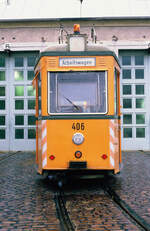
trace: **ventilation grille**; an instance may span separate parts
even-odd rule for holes
[[[97,62],[98,66],[106,66],[105,59],[103,57],[99,57],[98,60],[98,64]]]
[[[57,64],[57,58],[53,57],[51,58],[49,58],[48,61],[48,66],[52,68],[56,68]]]

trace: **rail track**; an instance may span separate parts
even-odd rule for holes
[[[132,220],[139,225],[142,229],[146,231],[150,231],[150,224],[149,224],[141,217],[123,200],[119,197],[115,191],[108,185],[104,184],[106,185],[103,184],[103,187],[105,191],[111,198],[120,208],[121,209],[128,215],[131,219]]]
[[[11,152],[7,154],[3,154],[5,155],[2,157],[0,155],[0,163],[2,163],[2,162],[10,157],[20,153],[22,151],[18,151],[16,152],[11,153],[13,152]]]
[[[54,198],[54,202],[55,200],[57,214],[58,218],[60,221],[61,230],[64,231],[75,231],[75,227],[71,220],[70,219],[69,215],[66,208],[65,203],[64,192],[63,194],[62,190],[59,190],[59,191],[55,193]]]
[[[102,189],[104,190],[104,194],[108,197],[108,202],[109,204],[109,200],[113,201],[114,205],[121,210],[126,217],[126,218],[130,220],[130,222],[135,224],[139,230],[150,231],[150,225],[141,217],[128,205],[124,202],[110,186],[105,183],[102,184]],[[64,231],[71,231],[80,230],[79,228],[78,230],[78,225],[74,225],[76,224],[76,221],[71,219],[72,216],[73,218],[73,214],[71,217],[71,212],[68,213],[66,206],[65,191],[64,193],[62,189],[60,189],[55,193],[54,198],[55,203],[57,212],[57,216],[60,222],[61,230]],[[99,203],[99,201],[96,202]],[[75,205],[78,206],[78,204]],[[113,209],[112,212],[113,214]]]
[[[107,181],[107,179],[104,180],[106,181],[103,181],[101,186],[104,192],[108,199],[108,203],[109,205],[109,200],[113,201],[114,205],[120,209],[122,211],[124,211],[124,215],[126,212],[128,219],[133,223],[141,230],[150,231],[150,224],[149,224],[141,217],[136,213],[136,211],[131,208],[125,201],[120,198],[116,192],[112,189],[110,185]],[[57,190],[54,195],[54,199],[56,207],[57,212],[57,216],[59,220],[61,228],[62,231],[72,231],[79,230],[75,218],[71,219],[75,216],[71,214],[71,211],[67,210],[66,204],[67,200],[67,196],[65,194],[65,186],[64,188]],[[19,152],[7,153],[5,157],[3,154],[0,158],[0,163],[2,163],[6,160],[12,156],[19,154],[21,152],[17,151]],[[97,204],[101,201],[101,196],[99,195],[96,202]],[[80,202],[79,202],[75,204],[77,208],[78,206]],[[82,200],[84,196],[83,194],[81,200]],[[70,195],[72,196],[72,194],[70,191]],[[76,197],[75,193],[73,197]],[[83,207],[83,210],[87,209]],[[94,203],[93,205],[93,210],[94,208]],[[82,214],[80,218],[82,219]],[[83,193],[79,193],[80,195]],[[98,188],[97,191],[98,193]],[[113,209],[112,212],[113,214]]]

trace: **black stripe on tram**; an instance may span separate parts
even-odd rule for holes
[[[102,120],[107,119],[116,119],[120,120],[120,116],[116,115],[82,115],[84,116],[78,115],[80,116],[74,115],[53,115],[49,116],[42,116],[36,117],[36,120],[63,120],[63,119],[65,120],[78,119],[76,120],[81,119],[79,120],[86,119],[104,119]]]

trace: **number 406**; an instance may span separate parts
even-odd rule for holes
[[[84,123],[73,123],[72,125],[72,129],[75,130],[84,130],[85,128],[85,127]]]

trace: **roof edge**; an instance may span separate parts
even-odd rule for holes
[[[107,51],[75,51],[71,52],[67,51],[44,51],[39,54],[39,56],[36,61],[35,67],[34,71],[35,70],[38,63],[41,58],[45,56],[68,56],[66,57],[73,56],[82,56],[80,57],[85,56],[113,56],[121,69],[121,66],[119,60],[114,51],[109,50]]]
[[[69,21],[101,21],[106,20],[104,21],[111,20],[115,20],[113,21],[118,20],[150,20],[150,16],[117,16],[113,17],[109,16],[111,17],[83,17],[67,18],[32,18],[16,19],[0,19],[0,22],[4,23],[17,22],[15,23],[24,22],[47,22],[47,21],[51,22],[56,21],[56,22]]]

